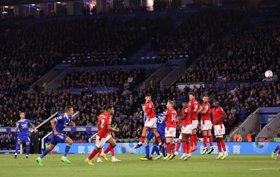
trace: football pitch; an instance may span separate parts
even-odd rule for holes
[[[129,176],[134,177],[146,177],[150,176],[161,177],[186,177],[190,176],[197,177],[238,177],[242,176],[247,177],[275,177],[280,175],[280,159],[277,160],[271,159],[269,155],[230,155],[227,159],[221,160],[215,160],[216,155],[193,155],[193,157],[187,161],[179,160],[179,156],[170,161],[161,160],[141,161],[139,159],[142,155],[117,155],[116,157],[122,160],[120,163],[112,163],[110,160],[110,155],[108,155],[109,161],[98,163],[95,162],[93,167],[88,165],[84,162],[86,155],[69,155],[69,160],[73,161],[70,165],[64,164],[60,161],[61,155],[48,155],[44,160],[44,166],[41,167],[36,164],[35,159],[39,155],[31,155],[29,159],[25,159],[25,155],[21,155],[15,160],[12,155],[0,155],[0,176],[3,177],[87,177],[91,176],[102,177],[125,177]]]

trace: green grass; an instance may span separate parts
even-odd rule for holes
[[[25,159],[25,155],[19,155],[18,159],[14,159],[12,155],[0,155],[0,176],[3,177],[94,177],[124,177],[129,176],[138,177],[146,177],[150,176],[161,177],[186,177],[190,176],[199,177],[247,177],[275,177],[280,175],[280,159],[278,160],[271,159],[269,155],[230,155],[226,160],[215,160],[216,155],[209,155],[203,156],[199,155],[195,155],[187,161],[183,161],[179,160],[179,157],[171,161],[157,160],[159,161],[140,161],[139,158],[143,156],[135,155],[117,155],[117,157],[123,161],[119,163],[113,163],[109,161],[101,163],[95,163],[94,166],[88,166],[84,161],[87,155],[69,155],[69,159],[73,162],[69,165],[63,164],[60,160],[61,155],[48,155],[44,160],[44,166],[41,167],[36,164],[35,159],[38,155],[31,155],[29,159]]]

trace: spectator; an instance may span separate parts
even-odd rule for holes
[[[240,133],[238,131],[234,136],[234,142],[242,142],[242,137]]]
[[[248,143],[249,142],[252,142],[252,131],[251,131],[247,134],[246,138]]]

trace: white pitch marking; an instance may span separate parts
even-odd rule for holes
[[[248,170],[254,171],[258,171],[267,170],[280,170],[280,168],[253,168]]]

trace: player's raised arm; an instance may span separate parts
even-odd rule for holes
[[[35,133],[37,132],[37,130],[35,126],[28,120],[29,125],[30,125]]]
[[[51,125],[51,126],[53,130],[55,135],[58,135],[59,134],[58,131],[57,131],[55,126],[57,121],[56,118],[54,118],[50,121]]]
[[[29,124],[31,125],[34,132],[36,133],[38,131],[35,126],[31,123]]]
[[[19,124],[20,123],[16,122],[16,129],[15,127],[16,131],[16,133],[19,129]]]

